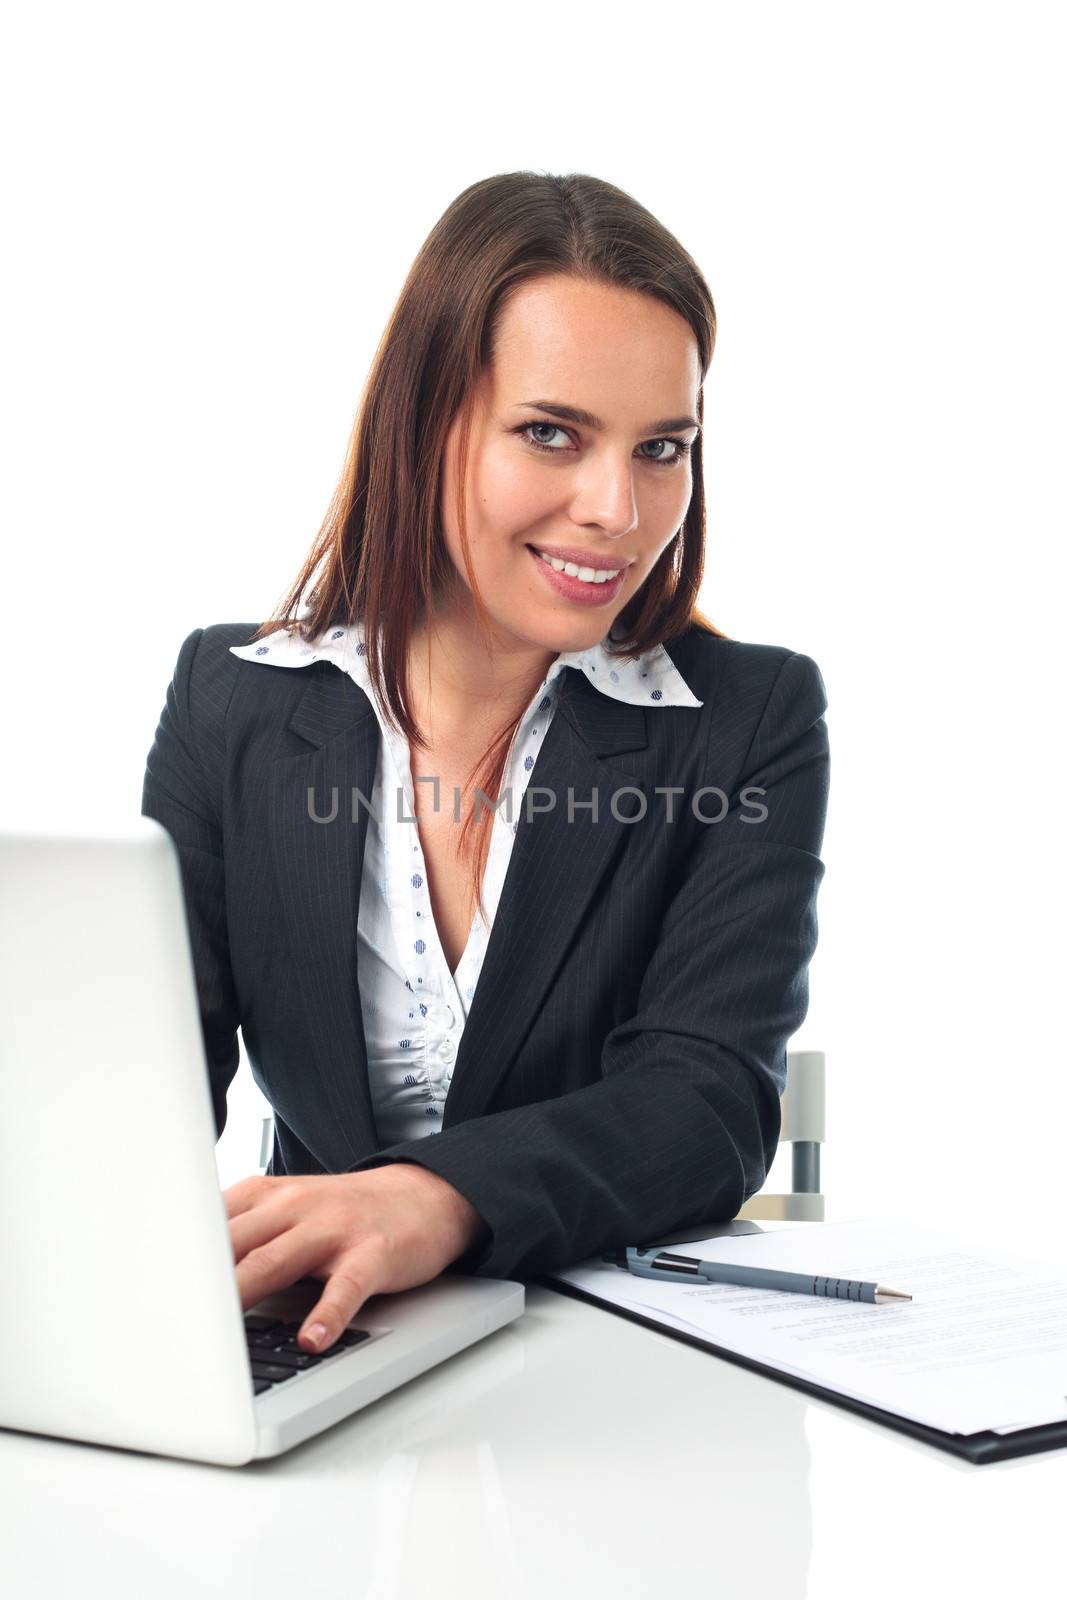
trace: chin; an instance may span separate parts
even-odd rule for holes
[[[572,620],[559,622],[554,628],[546,627],[541,636],[544,647],[559,653],[586,649],[599,642],[608,632],[613,622],[609,616],[598,616],[591,614],[587,620],[576,623]]]

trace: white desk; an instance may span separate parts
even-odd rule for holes
[[[972,1599],[1061,1592],[1063,1507],[1067,1504],[1067,1449],[980,1468],[662,1335],[534,1285],[522,1319],[284,1457],[238,1469],[217,1468],[0,1430],[0,1585],[11,1600],[82,1596],[137,1600],[275,1600],[502,1600],[514,1596],[699,1596],[701,1600],[863,1600],[958,1593]],[[1025,1248],[1041,1251],[1041,1235],[1031,1230]]]

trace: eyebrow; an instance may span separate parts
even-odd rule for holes
[[[605,425],[599,417],[581,408],[550,400],[535,400],[517,403],[522,408],[537,409],[548,413],[556,418],[601,432]],[[698,422],[690,416],[664,418],[649,424],[641,433],[655,434],[696,427],[698,434],[702,431]]]

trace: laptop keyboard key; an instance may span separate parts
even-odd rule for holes
[[[265,1363],[277,1366],[284,1366],[293,1370],[301,1370],[318,1364],[324,1359],[324,1355],[308,1352],[280,1349],[267,1352],[263,1351],[254,1353],[251,1358],[257,1364]]]
[[[276,1333],[263,1332],[259,1333],[249,1333],[246,1338],[247,1345],[251,1349],[259,1349],[268,1350],[285,1347],[285,1338]]]
[[[249,1312],[244,1315],[244,1322],[246,1330],[250,1333],[257,1333],[264,1332],[274,1329],[281,1329],[284,1325],[279,1318]]]
[[[253,1378],[263,1378],[272,1383],[277,1383],[296,1375],[297,1368],[276,1364],[251,1360],[251,1370]]]

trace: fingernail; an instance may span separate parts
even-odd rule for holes
[[[315,1346],[318,1347],[324,1339],[327,1331],[324,1325],[320,1323],[316,1323],[311,1325],[306,1329],[304,1334],[305,1338]]]

